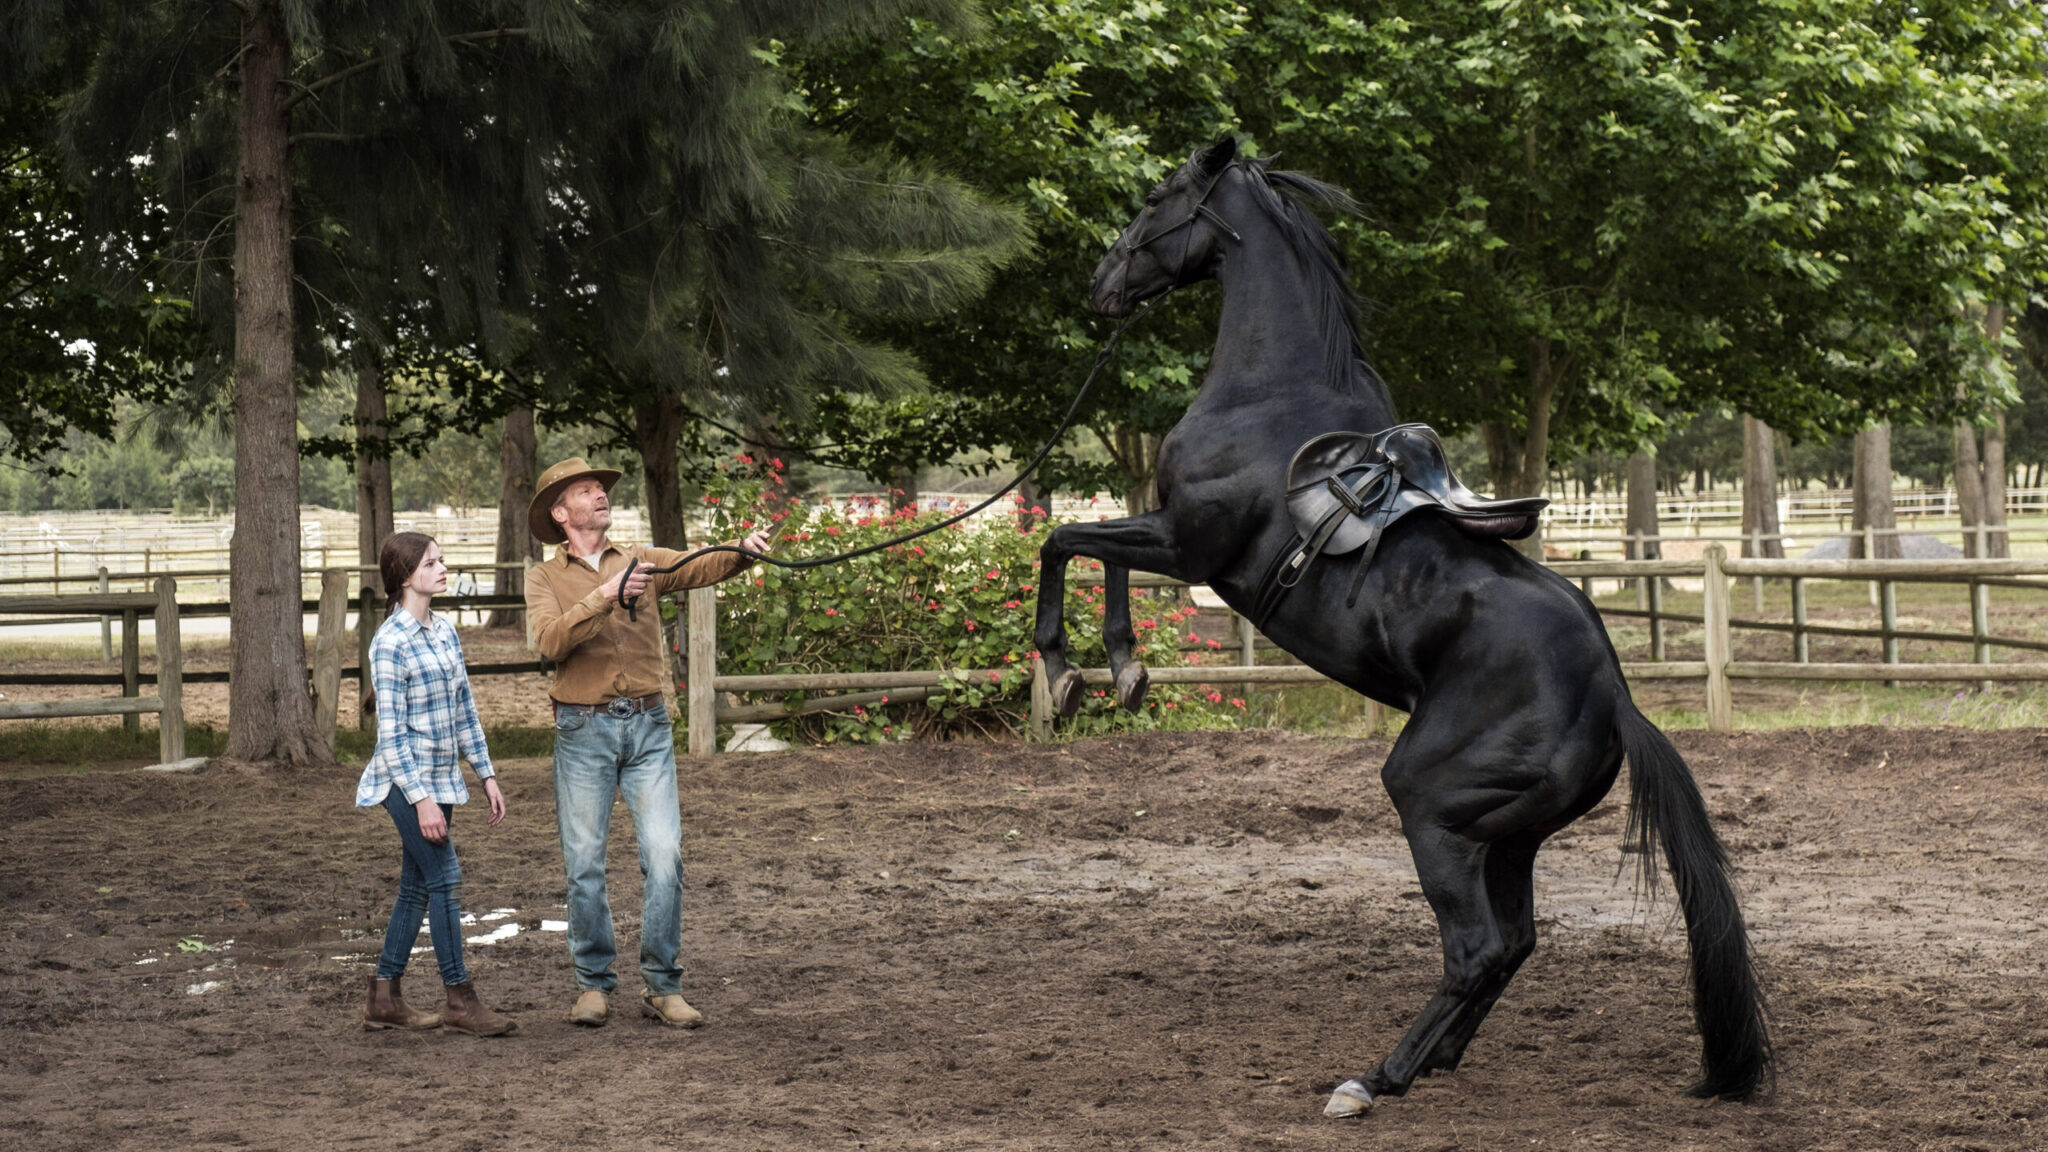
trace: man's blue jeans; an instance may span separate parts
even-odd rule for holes
[[[619,982],[613,970],[616,946],[605,876],[607,842],[615,795],[622,794],[632,814],[644,883],[640,964],[647,995],[681,994],[682,969],[680,964],[682,873],[680,812],[674,760],[673,727],[665,709],[656,709],[619,718],[602,711],[556,710],[554,769],[558,827],[567,881],[568,941],[579,987],[611,992]]]
[[[469,982],[463,954],[461,895],[462,876],[452,837],[452,805],[440,805],[450,833],[441,845],[428,842],[421,833],[416,808],[405,800],[401,790],[394,785],[383,802],[403,842],[403,860],[398,894],[387,928],[384,945],[376,973],[379,979],[395,979],[404,973],[424,917],[427,921],[443,984],[457,985]]]

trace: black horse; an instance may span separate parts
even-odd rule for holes
[[[1444,979],[1401,1043],[1379,1064],[1336,1088],[1325,1114],[1354,1116],[1433,1070],[1455,1068],[1478,1027],[1535,944],[1532,868],[1540,843],[1603,800],[1626,758],[1633,787],[1626,834],[1642,854],[1643,883],[1655,883],[1654,847],[1668,860],[1688,931],[1695,1019],[1703,1042],[1703,1074],[1691,1094],[1741,1100],[1768,1086],[1773,1057],[1744,927],[1721,849],[1690,771],[1666,737],[1635,708],[1599,615],[1574,585],[1495,539],[1476,538],[1447,517],[1423,512],[1392,523],[1358,584],[1359,554],[1315,560],[1261,623],[1266,634],[1315,670],[1410,715],[1380,775],[1399,813],[1423,890],[1438,919],[1444,952]],[[1375,432],[1396,423],[1388,390],[1362,358],[1347,276],[1329,234],[1305,205],[1350,209],[1350,199],[1333,187],[1238,156],[1235,138],[1224,137],[1159,184],[1095,272],[1091,306],[1115,317],[1176,286],[1214,276],[1221,284],[1223,312],[1210,371],[1188,411],[1162,443],[1157,472],[1159,510],[1118,520],[1061,525],[1046,540],[1035,637],[1063,712],[1079,707],[1080,675],[1069,666],[1062,610],[1065,565],[1078,554],[1105,562],[1108,650],[1120,702],[1136,708],[1149,678],[1134,658],[1126,573],[1133,568],[1205,585],[1246,614],[1296,532],[1285,507],[1288,464],[1306,440],[1334,431]]]

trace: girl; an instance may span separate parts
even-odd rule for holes
[[[447,588],[447,569],[436,541],[422,533],[400,531],[386,540],[380,549],[379,570],[392,610],[371,641],[370,657],[377,726],[377,747],[358,784],[357,807],[382,805],[392,817],[404,849],[400,884],[377,970],[370,980],[365,1029],[426,1029],[440,1026],[480,1036],[511,1035],[517,1023],[481,1004],[463,961],[460,902],[461,874],[448,826],[453,807],[469,799],[457,758],[467,758],[483,786],[489,805],[489,825],[501,822],[506,806],[492,768],[455,628],[430,612],[431,597]],[[412,1009],[403,1000],[399,983],[425,917],[446,992],[446,1006],[439,1015]]]

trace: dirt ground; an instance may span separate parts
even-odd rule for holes
[[[394,887],[398,851],[387,821],[349,810],[353,774],[260,774],[217,765],[190,777],[124,771],[0,782],[0,1147],[43,1151],[177,1148],[1214,1149],[2033,1149],[2048,1143],[2046,733],[1868,729],[1678,736],[1727,839],[1756,939],[1783,1060],[1775,1099],[1750,1106],[1694,1102],[1678,1092],[1696,1069],[1680,933],[1666,901],[1640,908],[1620,870],[1621,793],[1555,840],[1538,862],[1542,941],[1455,1073],[1430,1078],[1358,1122],[1319,1116],[1328,1089],[1383,1057],[1435,986],[1436,933],[1375,772],[1387,745],[1265,732],[1172,734],[1050,745],[926,745],[791,752],[684,764],[687,994],[710,1018],[700,1032],[672,1033],[631,1015],[639,973],[622,971],[621,1018],[600,1031],[572,1027],[559,872],[546,761],[503,763],[511,814],[497,830],[468,808],[456,820],[470,907],[500,939],[468,948],[479,988],[523,1023],[513,1039],[360,1031],[361,991]],[[623,809],[612,851],[623,955],[635,954],[639,883]],[[424,953],[409,979],[416,1000],[437,983]]]

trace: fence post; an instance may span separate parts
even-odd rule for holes
[[[1882,653],[1883,663],[1890,665],[1899,664],[1899,642],[1896,635],[1897,625],[1897,607],[1896,582],[1887,579],[1879,581]],[[1896,688],[1900,682],[1888,679],[1885,683],[1888,688]]]
[[[1974,662],[1989,665],[1992,661],[1992,648],[1989,637],[1988,615],[1989,611],[1989,585],[1981,581],[1972,581],[1970,585]],[[1988,692],[1993,689],[1993,682],[1988,680],[1980,683],[1980,690]]]
[[[1810,662],[1810,637],[1806,630],[1807,620],[1806,577],[1794,577],[1791,582],[1794,652],[1794,661],[1801,664]]]
[[[1729,585],[1724,573],[1725,550],[1720,544],[1713,544],[1706,547],[1703,586],[1703,609],[1708,728],[1719,733],[1733,729],[1732,696],[1727,671],[1731,650]]]
[[[715,691],[717,602],[715,589],[707,586],[690,589],[686,595],[688,660],[687,665],[687,727],[689,755],[707,756],[717,752],[716,699]]]
[[[132,698],[139,694],[139,622],[137,609],[125,609],[122,613],[123,627],[122,656],[123,696]],[[123,728],[128,731],[139,731],[139,716],[133,712],[123,716]]]
[[[1752,576],[1754,608],[1760,617],[1765,609],[1764,577]],[[1762,550],[1763,536],[1761,528],[1752,530],[1750,547],[1748,554],[1752,557],[1762,557],[1764,554]]]
[[[347,572],[337,569],[322,570],[312,678],[314,719],[317,735],[332,751],[338,716],[338,701],[347,610]]]
[[[157,689],[161,700],[160,723],[160,763],[172,765],[185,758],[185,723],[182,705],[182,649],[175,579],[165,574],[156,581],[158,603],[155,612],[155,644],[157,656]]]
[[[1250,667],[1257,665],[1256,644],[1256,630],[1249,618],[1232,610],[1231,617],[1238,631],[1240,666]],[[1253,690],[1251,682],[1244,682],[1240,686],[1238,695],[1249,701]]]
[[[1637,591],[1637,609],[1646,610],[1650,607],[1648,590],[1649,584],[1656,577],[1638,577],[1636,581]],[[1644,534],[1639,530],[1633,533],[1633,552],[1625,558],[1639,560],[1647,559],[1644,549]]]
[[[1665,660],[1665,640],[1661,612],[1662,590],[1662,578],[1653,574],[1646,578],[1648,615],[1650,632],[1651,661],[1661,661]]]
[[[1053,711],[1049,685],[1042,657],[1034,657],[1030,691],[1029,731],[1035,741],[1050,741],[1053,736]]]
[[[370,702],[374,698],[370,652],[371,643],[380,620],[377,610],[377,594],[370,579],[364,578],[359,598],[357,641],[359,702]],[[375,732],[376,722],[374,714],[366,708],[359,707],[357,721],[359,731]]]
[[[102,613],[101,618],[103,659],[113,662],[111,615]],[[102,595],[110,593],[110,580],[108,566],[100,565],[98,571],[98,590]]]

